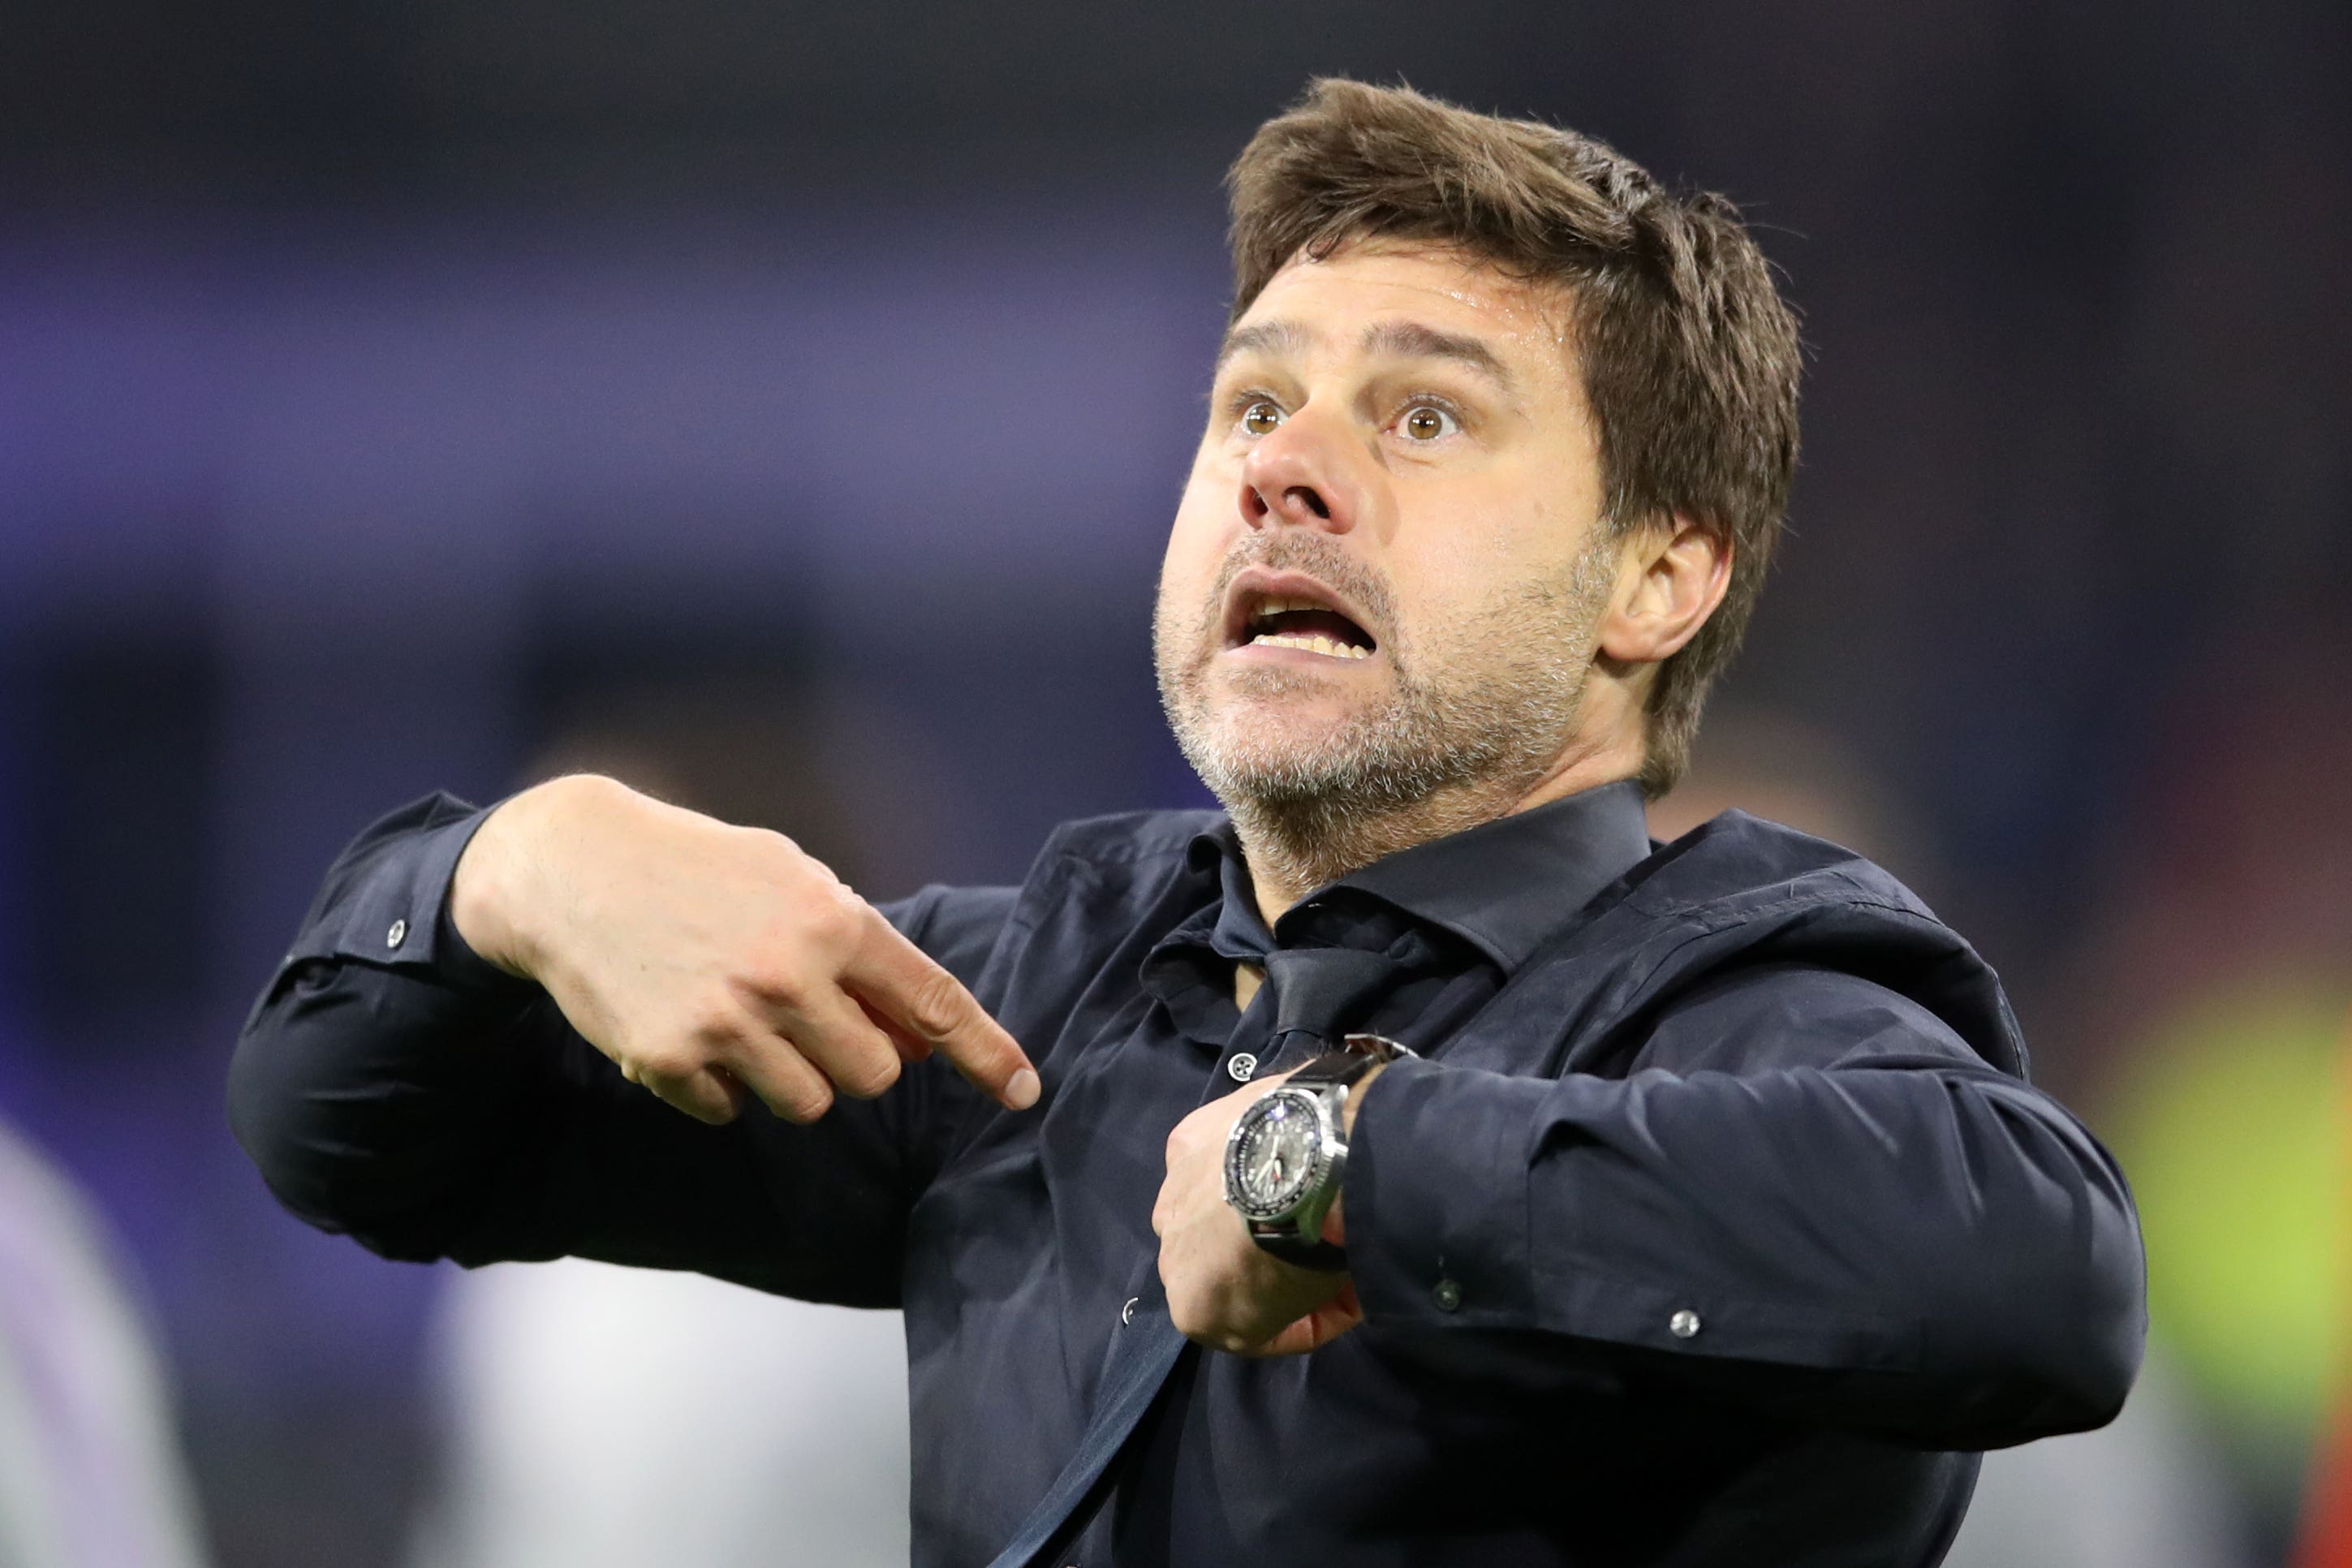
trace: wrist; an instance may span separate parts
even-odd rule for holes
[[[1364,1093],[1371,1083],[1390,1064],[1383,1062],[1374,1067],[1357,1082],[1347,1095],[1340,1117],[1343,1140],[1352,1140],[1355,1123]],[[1345,1208],[1346,1194],[1344,1181],[1325,1216],[1320,1234],[1322,1239],[1333,1245],[1344,1247],[1346,1242]]]
[[[1374,1066],[1355,1083],[1347,1094],[1341,1111],[1341,1131],[1343,1138],[1351,1139],[1362,1100],[1370,1087],[1391,1064],[1383,1061]]]
[[[543,868],[550,834],[563,831],[559,825],[601,793],[625,789],[615,782],[593,775],[573,775],[550,781],[520,793],[493,809],[468,843],[455,869],[449,893],[449,919],[458,936],[485,962],[508,973],[529,978],[537,973],[538,921],[532,917],[544,900],[534,895],[535,874]]]

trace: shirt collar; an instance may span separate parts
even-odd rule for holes
[[[1301,901],[1300,910],[1329,892],[1345,889],[1368,894],[1464,937],[1507,971],[1517,969],[1552,931],[1652,852],[1639,784],[1631,779],[1602,785],[1401,851],[1347,876]],[[1223,896],[1208,942],[1222,957],[1256,962],[1281,933],[1268,931],[1257,910],[1251,879],[1229,822],[1193,840],[1193,863],[1203,870],[1212,854],[1220,860]]]

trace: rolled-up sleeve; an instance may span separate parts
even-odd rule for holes
[[[1535,1330],[1629,1352],[1652,1365],[1816,1420],[1939,1447],[1984,1447],[2102,1424],[2118,1410],[2137,1365],[2145,1329],[2143,1264],[2133,1204],[2115,1161],[2055,1100],[1987,1065],[1927,1009],[1866,981],[1825,971],[1772,968],[1741,976],[1664,1015],[1628,1076],[1531,1079],[1418,1060],[1394,1064],[1368,1089],[1354,1128],[1346,1196],[1350,1267],[1369,1321],[1427,1328]]]
[[[896,1302],[910,1189],[909,1130],[939,1090],[935,1064],[919,1064],[877,1101],[843,1100],[813,1127],[785,1124],[754,1104],[724,1128],[697,1123],[633,1085],[572,1028],[542,989],[496,970],[468,948],[446,916],[448,885],[460,855],[487,812],[439,795],[396,811],[371,826],[341,856],[243,1029],[231,1070],[227,1102],[232,1127],[275,1195],[298,1216],[392,1258],[478,1262],[574,1256],[705,1272],[784,1294],[864,1306]],[[931,889],[884,912],[950,969],[970,978],[1011,905],[1008,890]]]

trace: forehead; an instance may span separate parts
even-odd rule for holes
[[[1300,345],[1348,352],[1368,342],[1366,328],[1408,321],[1448,333],[1475,337],[1530,381],[1569,380],[1573,354],[1570,338],[1571,301],[1564,287],[1515,278],[1485,260],[1454,249],[1373,241],[1351,243],[1322,259],[1297,257],[1270,279],[1234,325],[1235,330],[1275,321],[1297,327]]]

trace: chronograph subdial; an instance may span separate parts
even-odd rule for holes
[[[1278,1089],[1245,1111],[1234,1130],[1228,1152],[1229,1186],[1241,1210],[1251,1218],[1274,1218],[1292,1209],[1328,1169],[1332,1155],[1320,1107],[1305,1092]]]

